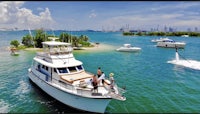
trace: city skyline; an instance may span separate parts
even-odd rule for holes
[[[7,1],[5,2],[0,2],[0,15],[1,19],[0,24],[0,29],[8,29],[12,28],[23,29],[31,29],[44,28],[56,30],[103,30],[101,29],[110,30],[118,30],[121,28],[127,28],[128,24],[128,29],[143,30],[150,30],[153,28],[158,29],[163,31],[165,27],[168,27],[176,29],[180,31],[186,31],[200,27],[200,10],[198,9],[200,6],[200,2],[196,1],[132,1],[125,1],[123,2],[115,1],[58,1],[18,1],[11,2]]]

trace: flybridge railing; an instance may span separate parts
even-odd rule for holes
[[[53,54],[68,54],[72,52],[73,50],[73,48],[71,47],[56,47],[52,48],[46,49],[44,50],[46,53]]]

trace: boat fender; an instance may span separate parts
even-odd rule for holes
[[[29,72],[31,72],[31,69],[28,69]]]
[[[166,46],[167,48],[167,45]]]

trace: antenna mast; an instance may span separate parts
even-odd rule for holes
[[[34,38],[33,38],[30,28],[29,29],[29,33],[33,41],[34,49],[35,47]]]

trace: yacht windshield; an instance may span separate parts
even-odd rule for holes
[[[65,68],[58,68],[59,73],[68,73],[67,69]]]
[[[81,66],[77,66],[78,70],[83,70],[82,66],[80,65]]]

